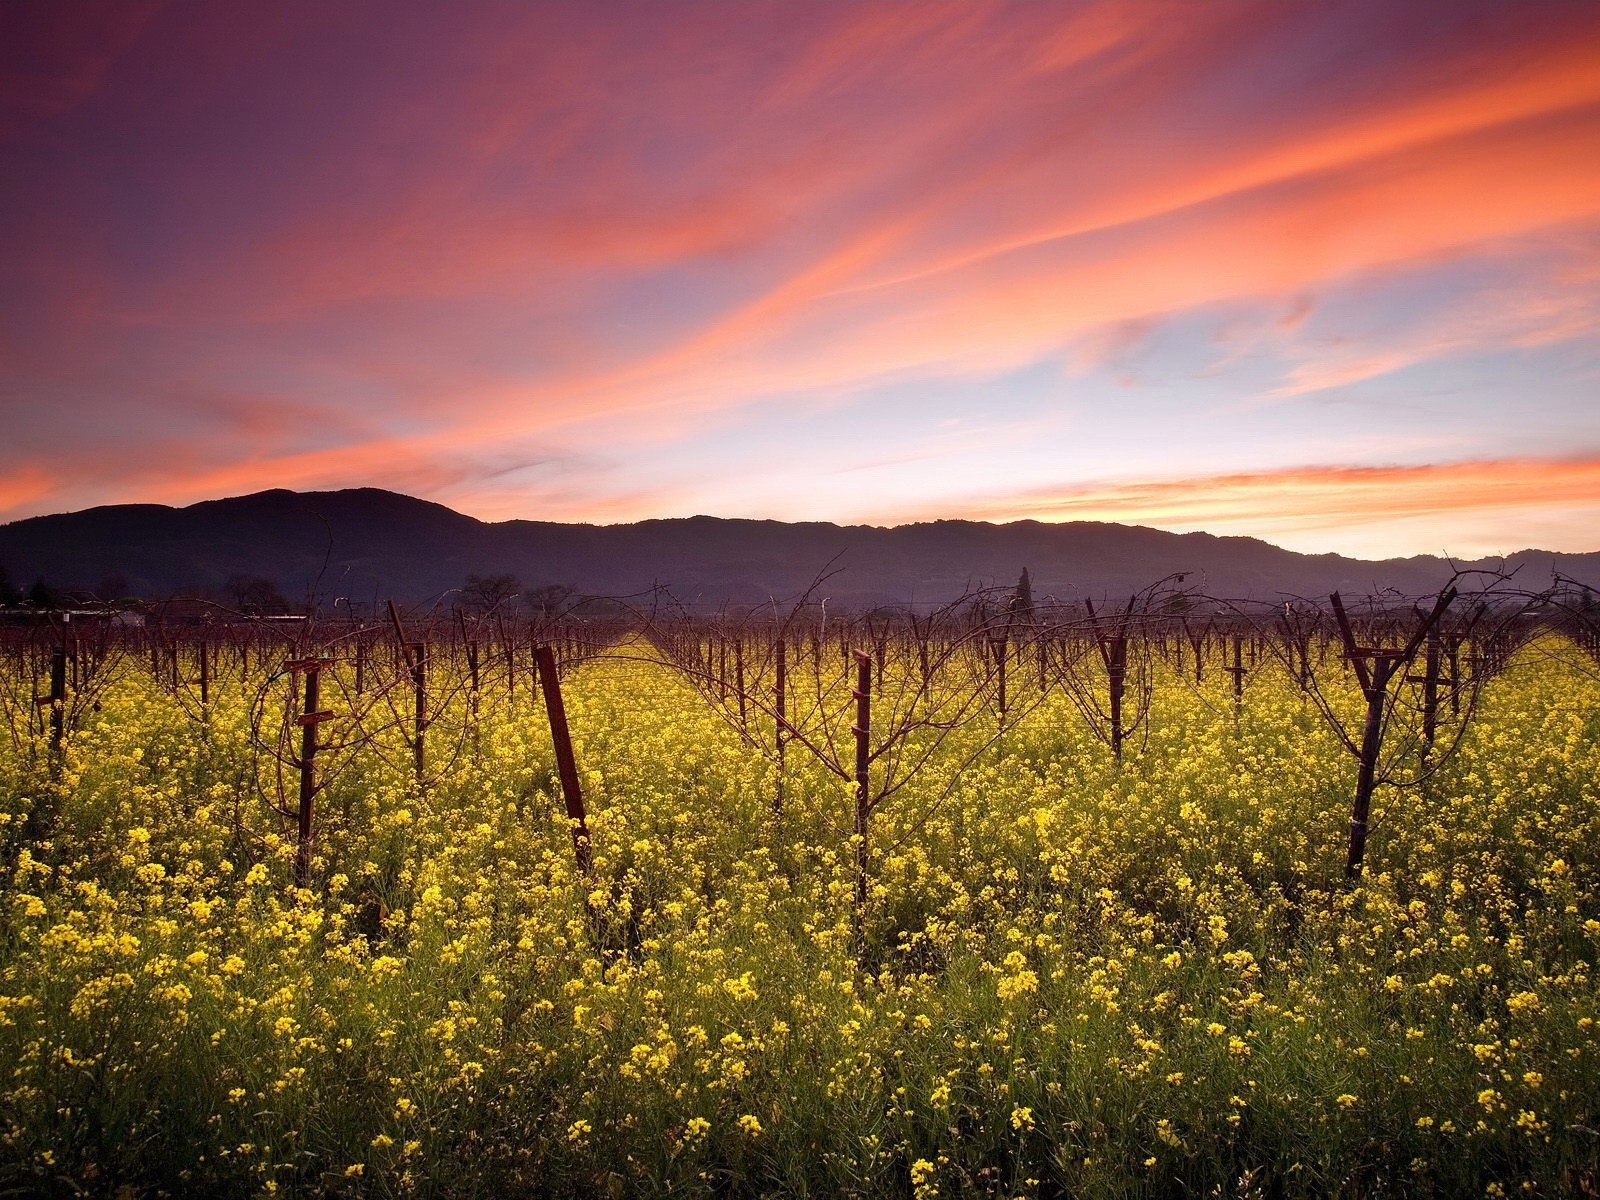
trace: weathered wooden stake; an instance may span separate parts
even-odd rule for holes
[[[1423,681],[1423,737],[1427,747],[1431,750],[1437,736],[1438,708],[1438,692],[1440,680],[1441,654],[1441,639],[1437,624],[1429,628],[1426,646],[1425,671]]]
[[[538,643],[534,649],[535,661],[552,737],[564,802],[570,826],[576,860],[580,871],[588,874],[592,860],[585,809],[576,762],[552,647],[547,643]]]
[[[426,768],[426,733],[430,722],[427,683],[427,646],[425,642],[415,642],[406,647],[413,684],[414,698],[413,741],[415,775],[419,786],[423,784]]]
[[[784,801],[786,747],[787,739],[787,668],[785,639],[779,638],[776,644],[776,676],[774,688],[775,718],[775,738],[777,777],[773,805],[774,816],[782,816]]]
[[[1007,713],[1007,666],[1008,662],[1007,639],[1003,636],[990,639],[990,643],[994,656],[997,673],[997,704],[999,721],[1003,726]]]
[[[855,810],[854,829],[856,840],[856,864],[857,868],[856,895],[858,910],[864,909],[868,894],[868,825],[870,814],[870,794],[869,789],[872,663],[868,653],[859,650],[855,653],[856,679],[852,694],[856,702],[856,718],[852,728],[855,744]]]
[[[65,645],[58,645],[52,648],[50,676],[50,692],[46,701],[50,708],[50,751],[52,776],[59,779],[63,766],[65,739],[67,657]]]
[[[1121,763],[1124,738],[1123,715],[1127,661],[1127,638],[1119,634],[1111,639],[1107,660],[1110,709],[1111,745],[1115,762]]]
[[[302,730],[299,768],[300,772],[297,833],[296,882],[303,887],[309,879],[312,859],[314,828],[314,800],[317,789],[316,773],[317,725],[320,715],[320,666],[308,663],[304,671],[302,712],[298,720]]]
[[[209,715],[210,667],[210,649],[207,641],[201,640],[198,645],[198,665],[199,669],[198,682],[200,693],[200,701],[203,714]]]
[[[426,642],[408,642],[399,611],[394,602],[389,600],[388,609],[396,636],[400,659],[408,669],[413,684],[414,702],[412,743],[415,775],[419,788],[424,783],[426,763],[426,732],[429,722],[426,669]]]
[[[734,644],[735,656],[735,688],[738,701],[739,717],[741,730],[747,729],[747,699],[745,685],[745,671],[742,639],[736,639]]]

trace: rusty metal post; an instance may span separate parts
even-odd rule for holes
[[[539,643],[533,650],[552,737],[560,782],[579,870],[586,874],[590,869],[592,858],[584,804],[571,737],[552,648],[548,643]]]

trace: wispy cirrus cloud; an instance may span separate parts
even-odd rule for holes
[[[773,470],[798,424],[823,407],[859,424],[909,381],[962,386],[997,424],[1101,441],[1059,448],[1122,473],[1139,455],[1092,420],[1038,421],[1110,380],[1127,427],[1186,439],[1206,462],[1306,461],[1286,436],[1299,421],[1307,447],[1322,435],[1323,396],[1485,352],[1527,357],[1521,402],[1547,406],[1551,451],[1590,435],[1572,395],[1595,341],[1593,291],[1577,262],[1600,228],[1600,13],[1583,6],[1454,5],[1221,3],[628,5],[461,6],[446,23],[421,10],[284,4],[240,22],[215,10],[156,7],[101,45],[65,30],[30,42],[52,48],[1,78],[41,80],[0,133],[0,403],[29,411],[0,455],[0,470],[34,466],[57,481],[47,503],[385,482],[486,511],[608,515],[759,493],[778,516],[814,504],[795,472]],[[931,494],[946,463],[965,481],[1011,476],[1006,438],[935,444],[917,429],[899,446],[816,449],[818,476],[864,462],[928,461]],[[1184,322],[1222,308],[1256,331],[1225,348],[1183,344]],[[1341,325],[1324,300],[1337,290],[1391,313],[1405,287],[1405,319]],[[883,469],[851,470],[862,515],[905,492]],[[1467,294],[1435,281],[1441,263],[1485,261],[1504,268]],[[1038,363],[1067,364],[1054,401],[1011,382]],[[1479,402],[1461,437],[1486,452],[1498,442],[1490,406]],[[708,488],[702,476],[711,445],[750,485]],[[504,473],[509,446],[516,461],[567,463],[558,498],[536,468]],[[1186,413],[1222,412],[1217,389],[1232,389],[1234,428],[1226,435]],[[256,397],[260,420],[227,417],[237,396]],[[1182,361],[1155,375],[1138,369],[1154,353]]]

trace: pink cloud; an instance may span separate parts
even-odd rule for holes
[[[37,336],[10,339],[4,365],[24,389],[91,397],[107,412],[145,404],[152,453],[135,459],[88,436],[35,465],[62,494],[187,499],[260,487],[386,483],[427,491],[461,490],[477,462],[492,472],[514,446],[671,448],[743,408],[843,397],[893,379],[991,376],[1047,358],[1106,363],[1169,315],[1219,304],[1252,304],[1283,316],[1277,336],[1296,354],[1285,397],[1349,383],[1482,344],[1530,347],[1593,334],[1582,281],[1518,292],[1511,303],[1445,304],[1405,328],[1333,349],[1299,342],[1320,289],[1489,248],[1532,232],[1600,226],[1600,20],[1582,6],[1476,10],[1449,25],[1378,5],[1403,51],[1386,59],[1339,7],[1227,3],[812,5],[531,6],[498,20],[473,11],[433,30],[413,16],[371,26],[358,12],[306,8],[237,25],[212,13],[163,15],[163,39],[120,33],[104,46],[67,44],[59,85],[40,86],[37,109],[94,148],[131,129],[151,139],[149,175],[100,150],[138,183],[120,207],[98,208],[94,153],[35,186],[26,229],[0,237]],[[528,501],[636,514],[688,492],[597,477],[557,499],[530,483]],[[314,438],[270,414],[205,433],[187,427],[195,395],[257,395],[262,412],[306,413]],[[1321,65],[1325,35],[1368,46],[1336,80]],[[333,74],[318,46],[368,46],[373,57]],[[231,143],[242,113],[261,155]]]

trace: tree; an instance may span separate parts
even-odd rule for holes
[[[241,612],[253,615],[280,615],[287,612],[290,606],[286,599],[271,581],[261,576],[241,573],[230,576],[224,586],[233,605]]]
[[[522,591],[522,584],[513,574],[482,575],[474,573],[468,575],[461,589],[464,606],[482,613],[487,613],[509,609]]]
[[[41,577],[36,580],[28,592],[27,601],[32,607],[43,610],[55,609],[61,605],[61,597],[58,591],[47,584]]]
[[[544,617],[552,617],[558,614],[563,606],[574,594],[574,588],[560,584],[547,584],[525,591],[524,596],[535,612]]]
[[[1027,622],[1034,618],[1034,600],[1030,574],[1028,568],[1024,567],[1008,607],[1012,616],[1015,620]]]

